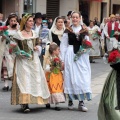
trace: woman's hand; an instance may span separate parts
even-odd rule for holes
[[[83,25],[83,29],[86,31],[88,31],[88,29],[86,25]]]
[[[50,71],[53,71],[54,67],[50,67]]]
[[[7,38],[3,35],[1,36],[2,38],[1,37],[2,42]]]
[[[64,70],[64,62],[62,62],[61,67],[62,70]]]
[[[39,49],[36,45],[34,48],[35,51],[38,51]]]

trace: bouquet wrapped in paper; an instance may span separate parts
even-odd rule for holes
[[[90,50],[88,49],[93,49],[91,42],[90,42],[87,40],[83,40],[82,45],[81,45],[79,50],[76,54],[74,58],[74,61],[77,61],[82,54],[88,52]]]
[[[9,51],[10,53],[14,53],[18,56],[20,56],[30,59],[32,58],[31,51],[30,52],[30,53],[25,52],[24,50],[20,50],[19,46],[14,42],[11,42],[9,46]]]

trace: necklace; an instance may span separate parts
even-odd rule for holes
[[[25,28],[25,32],[29,35],[31,32],[31,30],[29,31],[28,32]]]

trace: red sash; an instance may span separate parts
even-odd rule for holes
[[[112,29],[112,23],[110,22],[108,22],[108,35],[110,36]],[[116,22],[115,21],[114,31],[119,31],[119,27],[118,29],[119,24]],[[118,35],[115,35],[115,37],[118,41]]]

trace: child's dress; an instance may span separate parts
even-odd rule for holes
[[[53,61],[54,57],[50,56],[46,59],[45,72],[45,73],[48,85],[50,92],[51,95],[50,96],[49,103],[52,104],[62,103],[65,102],[65,97],[63,91],[64,93],[63,86],[63,77],[62,73],[60,69],[57,70],[57,73],[53,72],[51,69],[52,66],[51,63]]]

